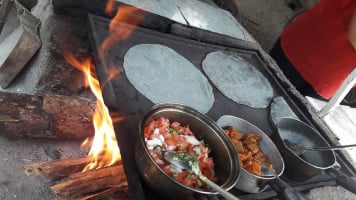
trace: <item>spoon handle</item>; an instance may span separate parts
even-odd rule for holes
[[[219,186],[210,180],[206,177],[202,175],[197,176],[208,185],[214,190],[216,191],[222,196],[226,199],[229,200],[238,200],[240,199],[236,197]]]
[[[310,149],[313,150],[334,150],[346,148],[351,147],[355,147],[356,145],[356,144],[352,144],[350,145],[344,145],[338,146],[322,147],[317,147]]]

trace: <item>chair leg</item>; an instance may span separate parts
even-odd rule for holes
[[[332,110],[340,104],[340,103],[351,90],[355,84],[356,82],[356,66],[353,71],[349,74],[342,84],[333,96],[325,106],[319,111],[319,115],[320,117],[324,117]]]
[[[349,92],[341,103],[342,105],[346,105],[351,107],[356,108],[356,87],[352,88],[350,92]]]

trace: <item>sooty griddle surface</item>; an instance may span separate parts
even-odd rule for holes
[[[91,34],[98,77],[103,88],[103,93],[105,101],[112,111],[116,112],[124,119],[114,124],[115,128],[130,189],[134,199],[140,199],[147,198],[147,194],[141,194],[145,187],[142,187],[141,180],[137,172],[134,156],[135,145],[139,138],[138,126],[143,115],[153,104],[152,102],[138,92],[128,80],[123,71],[108,82],[108,74],[106,68],[113,68],[116,70],[123,70],[123,59],[127,51],[132,47],[139,44],[159,44],[167,46],[171,48],[193,63],[194,66],[201,70],[201,64],[203,60],[208,53],[220,50],[227,51],[235,54],[243,58],[259,70],[270,82],[274,91],[274,97],[279,96],[284,96],[288,101],[289,98],[274,76],[269,70],[256,52],[204,43],[184,38],[139,27],[135,28],[133,33],[127,38],[114,44],[108,52],[107,56],[104,61],[99,58],[99,50],[102,43],[109,34],[108,25],[110,20],[105,18],[89,15],[89,19]],[[269,136],[273,130],[273,125],[270,118],[269,107],[257,109],[236,103],[226,97],[210,82],[213,87],[213,91],[215,96],[215,101],[210,111],[206,114],[215,121],[222,115],[233,115],[244,119],[254,124],[262,130]],[[307,121],[299,109],[295,107],[290,107],[300,119]],[[129,25],[121,24],[120,28],[127,29],[133,28]],[[241,194],[237,190],[236,194]]]

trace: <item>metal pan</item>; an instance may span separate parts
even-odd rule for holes
[[[264,153],[269,159],[273,166],[277,176],[271,177],[257,176],[253,174],[242,168],[241,167],[240,177],[235,187],[240,190],[245,192],[252,193],[258,193],[264,191],[269,184],[283,199],[300,199],[300,194],[298,195],[294,189],[284,182],[278,177],[284,173],[284,162],[282,157],[277,147],[267,135],[261,130],[257,127],[250,123],[240,118],[233,116],[228,115],[224,115],[218,119],[217,123],[221,128],[225,128],[231,126],[243,133],[256,133],[261,135],[262,139],[259,146]]]
[[[334,152],[332,150],[320,151],[308,151],[298,156],[291,148],[289,148],[285,141],[293,143],[299,143],[308,146],[317,146],[324,147],[329,145],[325,139],[314,129],[307,124],[299,120],[291,118],[283,118],[276,124],[276,128],[272,135],[272,138],[279,149],[280,153],[281,153],[286,165],[284,176],[289,179],[300,182],[304,182],[322,172],[325,172],[335,179],[339,185],[349,190],[354,193],[356,193],[356,182],[349,177],[341,173],[337,168],[339,168]]]
[[[215,164],[214,169],[215,175],[218,179],[217,184],[226,190],[229,190],[234,187],[239,177],[240,170],[239,161],[235,154],[234,146],[233,146],[228,137],[215,122],[207,116],[189,107],[178,104],[167,103],[153,105],[144,115],[139,125],[140,138],[137,142],[135,152],[136,165],[141,176],[148,186],[159,194],[169,199],[199,199],[200,195],[213,196],[219,193],[215,191],[211,191],[189,187],[179,182],[170,176],[166,174],[164,170],[160,167],[158,165],[149,152],[145,142],[144,131],[146,124],[152,120],[158,119],[162,117],[179,122],[183,125],[188,125],[197,138],[204,141],[212,150],[210,154],[214,160]]]

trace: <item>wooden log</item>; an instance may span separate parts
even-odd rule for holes
[[[92,137],[94,134],[94,128],[92,122],[92,117],[95,106],[95,104],[87,100],[72,98],[72,97],[56,95],[40,95],[18,94],[0,92],[0,136],[13,139],[16,138],[38,138],[61,139],[66,139],[81,140],[87,137]]]
[[[49,161],[40,163],[36,163],[29,165],[25,167],[25,171],[26,175],[31,176],[43,176],[49,179],[53,180],[57,180],[61,178],[67,177],[71,174],[79,172],[81,172],[84,168],[90,161],[90,157],[83,157],[81,158],[72,158],[56,160]]]
[[[77,198],[77,199],[82,200],[96,200],[109,199],[110,197],[114,197],[114,199],[126,200],[131,199],[130,196],[128,189],[128,185],[127,182],[124,182],[117,187],[105,189],[101,191],[97,192],[96,192],[93,194],[85,195]]]
[[[76,198],[87,194],[91,194],[95,192],[110,188],[120,187],[120,183],[121,184],[126,181],[124,170],[122,165],[115,165],[113,166],[84,172],[80,172],[72,175],[71,174],[69,179],[63,182],[57,184],[51,187],[52,191],[62,198]]]
[[[25,171],[26,175],[31,176],[42,176],[52,180],[57,180],[65,177],[72,176],[76,176],[76,173],[83,171],[84,167],[92,160],[88,157],[82,157],[80,158],[71,158],[55,160],[32,164],[25,167]],[[114,164],[118,165],[120,165],[123,163],[120,161]],[[79,177],[81,173],[77,173]]]
[[[43,176],[52,180],[69,177],[61,183],[54,186],[54,193],[59,187],[57,200],[69,198],[71,199],[75,196],[79,196],[75,199],[89,200],[106,199],[113,196],[117,199],[130,199],[127,182],[124,174],[121,161],[115,164],[114,166],[101,169],[90,170],[85,172],[81,172],[89,161],[92,160],[88,157],[83,157],[79,158],[73,158],[63,159],[31,164],[25,167],[25,173],[29,176]],[[86,188],[88,187],[91,192],[87,193],[80,191],[71,191],[71,187],[78,187],[73,185],[79,184]],[[91,183],[98,183],[96,179],[99,179],[100,187],[93,187]],[[120,178],[113,178],[113,176],[117,176]],[[82,180],[88,180],[83,182],[79,182]],[[101,184],[103,180],[104,184]],[[72,196],[66,196],[68,195],[74,195]]]

